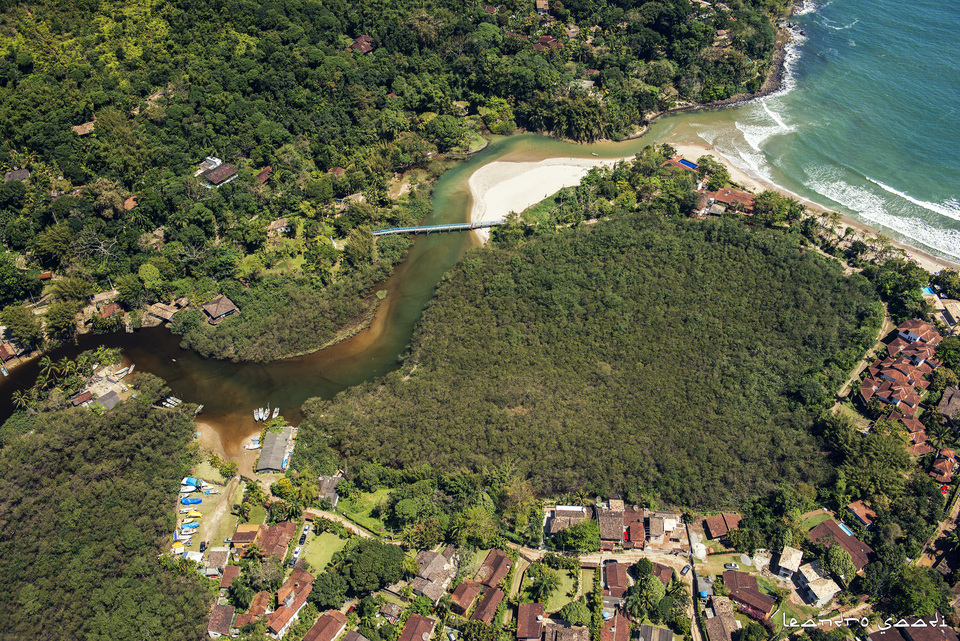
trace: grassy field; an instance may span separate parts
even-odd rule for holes
[[[260,524],[265,523],[267,516],[267,510],[263,506],[255,505],[250,509],[250,514],[249,523],[256,523]]]
[[[552,594],[544,605],[545,611],[551,613],[558,611],[565,605],[574,599],[575,576],[571,572],[563,570],[558,571],[561,580],[559,588]],[[525,577],[523,583],[523,590],[530,590],[532,587],[532,582],[529,577]]]
[[[851,419],[858,430],[865,432],[870,428],[871,421],[858,412],[850,401],[846,401],[839,404],[838,409],[839,413]]]
[[[521,589],[523,581],[524,575],[530,563],[523,558],[519,558],[513,569],[513,579],[510,592],[507,596],[509,598],[518,593]]]
[[[581,594],[590,594],[593,590],[593,584],[595,575],[597,571],[588,569],[586,570],[581,570]]]
[[[529,224],[545,223],[549,221],[550,215],[550,211],[558,208],[560,204],[560,200],[559,196],[562,190],[555,193],[525,210],[521,214],[521,219],[525,222]]]
[[[316,536],[311,533],[301,553],[301,557],[307,561],[316,573],[322,572],[327,565],[334,554],[340,550],[346,545],[347,539],[343,539],[332,533],[322,533]]]
[[[714,575],[721,574],[725,571],[724,564],[729,563],[736,563],[740,566],[739,570],[743,572],[752,573],[758,572],[754,566],[748,566],[742,563],[739,552],[730,554],[712,555],[703,563],[698,565],[698,571],[704,574],[710,574]]]
[[[363,493],[354,501],[341,500],[336,509],[342,512],[345,517],[374,533],[380,533],[386,528],[380,519],[374,518],[371,514],[374,509],[391,491],[387,488],[381,488],[376,493]]]
[[[823,522],[832,518],[832,514],[824,512],[813,516],[807,519],[802,522],[802,527],[808,531]]]
[[[196,478],[202,479],[215,484],[225,484],[227,480],[222,477],[219,471],[207,461],[204,462],[193,467]]]

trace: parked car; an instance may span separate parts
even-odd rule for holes
[[[207,547],[207,543],[206,541],[202,541],[200,544],[199,550],[202,554],[206,549]]]
[[[685,576],[692,568],[692,566],[688,564],[688,565],[683,566],[685,567],[680,571],[681,576]]]
[[[302,530],[304,534],[308,533],[310,529],[310,524],[308,523],[304,525],[303,530]]]
[[[735,570],[739,569],[739,565],[736,563],[725,563],[724,565],[724,569]]]
[[[232,538],[229,537],[224,539],[224,543],[232,543]]]
[[[305,533],[303,534],[302,534],[299,540],[299,545],[301,545],[302,546],[304,544],[307,537],[307,534]]]

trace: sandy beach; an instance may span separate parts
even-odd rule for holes
[[[216,429],[208,423],[201,421],[196,421],[196,430],[199,434],[198,439],[203,449],[218,456],[222,459],[237,462],[239,474],[248,478],[254,478],[253,466],[260,454],[260,450],[245,450],[241,448],[233,452],[226,452],[220,435]],[[257,429],[249,435],[256,438],[261,430]]]
[[[597,166],[610,166],[621,160],[629,160],[633,157],[619,159],[558,157],[535,162],[518,162],[494,161],[478,169],[470,178],[468,183],[472,199],[470,221],[504,220],[511,211],[521,212],[561,189],[578,184],[591,168]],[[695,161],[704,155],[710,154],[727,166],[732,181],[755,193],[767,190],[777,191],[799,200],[813,213],[822,213],[830,209],[781,188],[776,185],[750,176],[718,151],[706,144],[700,145],[688,142],[668,142],[680,155],[689,160]],[[960,270],[960,265],[891,239],[892,245],[905,251],[907,256],[931,273],[945,269]],[[874,236],[879,232],[867,225],[843,216],[840,225],[857,230],[862,237]],[[489,238],[489,230],[479,230],[478,234],[485,243]]]
[[[592,167],[599,166],[611,166],[621,159],[581,158],[552,158],[537,162],[518,162],[494,161],[478,169],[469,179],[469,187],[473,202],[470,213],[471,222],[504,220],[510,212],[521,212],[561,189],[579,184]],[[476,231],[484,242],[489,239],[489,228]]]

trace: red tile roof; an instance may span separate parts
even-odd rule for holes
[[[741,521],[740,515],[731,513],[723,513],[706,518],[705,521],[705,527],[708,532],[708,538],[714,539],[726,536],[729,532],[738,528]]]
[[[478,583],[471,581],[464,581],[458,585],[451,595],[451,602],[454,610],[461,614],[465,614],[473,603],[482,590]]]
[[[876,518],[876,513],[870,508],[865,505],[861,499],[848,505],[847,509],[851,512],[866,526],[870,526]]]
[[[544,605],[540,603],[523,603],[518,606],[517,622],[517,641],[534,640],[540,641],[543,627]]]
[[[630,623],[626,616],[618,610],[613,618],[602,623],[601,634],[601,641],[629,641],[630,637]]]
[[[503,550],[497,549],[491,549],[478,572],[476,577],[478,581],[488,586],[497,586],[509,572],[512,562]]]
[[[230,163],[223,163],[213,168],[202,173],[201,176],[214,185],[220,185],[233,176],[237,174],[237,170],[235,166]]]
[[[345,627],[347,622],[347,616],[336,610],[331,610],[319,618],[315,624],[304,636],[302,641],[333,641]]]
[[[854,537],[849,535],[840,528],[839,524],[832,520],[827,520],[813,528],[807,535],[810,541],[824,545],[828,547],[834,543],[841,545],[848,552],[858,572],[868,563],[874,552],[871,548]]]
[[[418,614],[411,614],[408,619],[397,641],[430,641],[436,622],[435,620]]]
[[[617,561],[606,561],[604,564],[604,574],[606,586],[605,594],[617,598],[623,597],[629,585],[626,565],[618,563]]]
[[[123,312],[122,308],[119,304],[115,303],[110,303],[102,309],[99,315],[102,318],[107,319],[112,317]]]
[[[488,588],[483,599],[477,607],[471,617],[471,621],[480,621],[487,624],[492,623],[496,611],[506,594],[500,588]]]
[[[228,589],[239,575],[240,571],[240,567],[235,565],[228,565],[224,566],[220,584],[220,589]]]
[[[210,614],[208,621],[208,631],[224,635],[229,635],[231,626],[235,615],[235,607],[226,605],[214,605]]]

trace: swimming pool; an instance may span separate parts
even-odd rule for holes
[[[925,295],[935,295],[934,291],[931,287],[927,286],[922,288],[922,293]]]
[[[842,523],[838,523],[839,527],[847,534],[850,536],[855,536],[852,530],[844,524]]]

